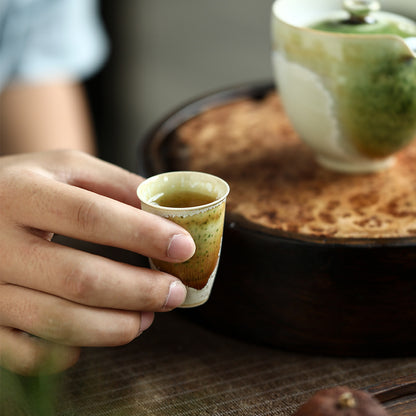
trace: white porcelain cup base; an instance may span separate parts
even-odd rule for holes
[[[331,170],[336,171],[343,173],[359,174],[372,173],[384,170],[389,168],[394,165],[395,161],[395,157],[391,156],[385,159],[375,160],[363,160],[351,161],[335,159],[326,157],[321,155],[317,155],[316,158],[317,162],[323,167]]]

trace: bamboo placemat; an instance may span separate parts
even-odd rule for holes
[[[353,388],[361,388],[399,377],[416,374],[416,357],[384,358],[342,358],[300,354],[262,345],[258,345],[217,333],[198,324],[193,318],[192,309],[185,314],[178,310],[169,313],[157,314],[153,325],[137,339],[126,346],[115,348],[84,348],[79,363],[59,376],[38,379],[18,377],[0,369],[0,416],[165,416],[201,416],[205,415],[224,416],[289,416],[317,390],[337,385],[347,385]],[[138,265],[143,265],[143,259],[138,259],[136,255],[115,250],[110,257]]]
[[[159,314],[153,326],[138,339],[125,347],[85,350],[80,362],[63,377],[57,414],[64,416],[179,415],[183,416],[200,415],[286,415],[290,415],[317,390],[340,384],[360,388],[416,372],[416,357],[382,359],[346,358],[324,357],[294,353],[252,344],[217,334],[199,326],[180,313],[174,312],[167,314]]]

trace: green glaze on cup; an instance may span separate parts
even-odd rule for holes
[[[375,24],[345,25],[333,23],[347,20],[348,12],[340,10],[342,4],[336,0],[321,0],[314,2],[306,0],[277,0],[273,6],[272,26],[273,56],[276,79],[284,106],[292,123],[302,139],[314,149],[319,162],[328,168],[349,172],[371,172],[390,166],[393,161],[393,155],[409,143],[416,136],[416,61],[413,46],[416,39],[416,25],[406,18],[396,15],[416,16],[416,3],[390,0],[383,2],[383,9],[390,11],[373,13]]]
[[[150,258],[151,267],[171,274],[179,278],[187,287],[187,297],[182,307],[194,307],[206,302],[210,294],[217,270],[221,248],[225,211],[226,198],[229,192],[229,187],[226,182],[215,176],[201,172],[184,171],[180,172],[170,172],[154,176],[141,183],[137,191],[143,210],[166,218],[185,228],[192,236],[196,245],[196,251],[192,258],[182,263],[172,263]],[[204,194],[211,201],[197,206],[163,206],[158,203],[167,195],[176,195],[190,191],[197,194]]]

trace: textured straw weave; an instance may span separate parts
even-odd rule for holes
[[[109,349],[90,349],[85,351],[79,364],[66,373],[58,414],[83,416],[126,415],[179,415],[183,416],[200,415],[291,415],[297,407],[319,389],[340,384],[345,384],[355,388],[364,387],[397,377],[411,374],[416,371],[416,358],[368,359],[321,357],[297,354],[257,345],[219,335],[199,326],[179,312],[157,315],[155,323],[138,339],[125,347]]]
[[[41,408],[54,409],[50,412],[30,412],[30,399],[19,403],[19,397],[14,390],[38,385],[32,380],[15,380],[0,370],[0,416],[168,416],[267,416],[289,416],[317,390],[341,384],[356,388],[361,388],[399,377],[416,374],[416,357],[388,358],[384,359],[324,357],[294,353],[251,343],[216,333],[199,325],[192,320],[192,309],[185,314],[180,311],[157,314],[153,325],[137,339],[126,346],[115,348],[85,348],[78,363],[59,377],[48,380],[42,391],[51,392],[51,397],[46,397],[47,405]],[[110,257],[136,265],[143,265],[143,260],[132,254],[114,250],[110,254],[107,247],[104,251]],[[47,382],[56,384],[51,389]],[[32,397],[33,402],[37,402],[37,397]],[[92,251],[97,252],[97,246]]]

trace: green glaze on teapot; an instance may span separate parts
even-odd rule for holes
[[[369,172],[390,166],[393,161],[392,155],[408,144],[416,136],[416,62],[414,48],[416,37],[416,24],[410,19],[394,13],[375,10],[379,2],[369,1],[344,1],[344,10],[340,10],[335,0],[321,0],[313,4],[304,0],[277,0],[274,6],[273,24],[274,58],[276,78],[285,108],[298,134],[315,150],[319,162],[329,168],[351,172]],[[409,13],[416,17],[416,3],[403,1],[398,3],[403,8],[403,3],[409,6]],[[362,8],[356,13],[351,7],[358,4]],[[393,9],[395,2],[382,2]],[[304,15],[299,15],[299,10],[304,10]],[[317,5],[322,7],[322,11],[316,9]]]
[[[357,34],[375,34],[396,35],[404,38],[416,36],[416,29],[414,25],[401,26],[397,21],[391,20],[378,21],[371,23],[352,24],[347,21],[335,21],[331,20],[317,23],[312,25],[311,28],[317,30],[340,33]]]

